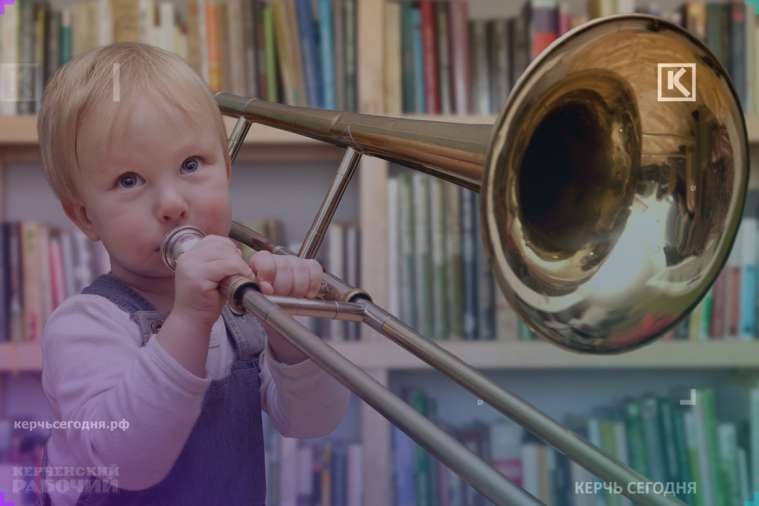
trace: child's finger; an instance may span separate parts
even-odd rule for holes
[[[321,285],[321,279],[323,270],[321,266],[318,261],[312,259],[308,261],[309,275],[310,284],[309,285],[309,290],[307,296],[309,298],[313,298],[317,296],[319,292]]]
[[[286,296],[288,296],[292,293],[294,278],[294,272],[291,262],[286,257],[279,255],[275,255],[276,269],[276,273],[273,285],[275,294]]]
[[[275,255],[268,251],[259,251],[251,256],[249,264],[259,280],[269,282],[271,287],[275,279],[277,268],[275,259]]]
[[[310,270],[307,264],[308,262],[301,259],[293,258],[291,263],[295,264],[293,268],[294,274],[293,293],[291,294],[295,297],[305,297],[309,291],[310,285]]]
[[[267,281],[259,281],[259,285],[261,292],[265,295],[272,295],[274,294],[274,290],[271,284]]]

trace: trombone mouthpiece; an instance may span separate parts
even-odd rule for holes
[[[190,225],[186,225],[174,229],[165,236],[161,244],[161,256],[164,263],[168,268],[174,271],[176,267],[176,262],[179,256],[193,247],[196,242],[205,236],[198,228]]]

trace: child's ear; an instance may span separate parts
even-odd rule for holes
[[[90,240],[95,241],[100,240],[93,224],[89,218],[86,208],[81,202],[68,202],[66,203],[62,203],[62,207],[65,213],[69,218]]]

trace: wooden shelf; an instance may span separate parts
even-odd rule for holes
[[[343,150],[330,144],[281,130],[261,125],[252,125],[243,147],[238,154],[238,160],[294,161],[309,160],[339,160]],[[38,140],[36,127],[37,115],[25,115],[23,116],[0,116],[0,158],[7,161],[39,161]],[[229,117],[224,117],[227,133],[230,134],[237,119]]]
[[[539,370],[627,368],[632,369],[686,369],[759,368],[759,341],[748,342],[730,339],[704,342],[674,341],[659,341],[637,350],[616,355],[596,355],[575,353],[546,342],[501,341],[476,343],[457,341],[441,343],[443,347],[473,367],[480,369]],[[352,343],[341,342],[334,345],[335,349],[363,369],[417,370],[430,369],[428,365],[388,340],[387,342]],[[37,343],[2,343],[0,347],[0,372],[40,371],[41,367],[41,352]]]
[[[19,343],[0,343],[0,373],[5,372],[19,372],[40,371],[42,366],[42,358],[40,346],[38,342],[27,343],[26,341]]]
[[[759,368],[759,341],[747,342],[731,339],[703,342],[675,341],[659,341],[633,351],[615,355],[597,355],[572,352],[546,342],[503,341],[474,343],[470,342],[443,342],[442,346],[468,364],[479,369],[553,369],[572,369],[637,368],[650,369]],[[385,368],[399,370],[429,369],[430,367],[394,343],[387,341],[387,343],[340,343],[336,348],[362,368]]]

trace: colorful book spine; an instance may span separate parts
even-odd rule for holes
[[[312,107],[322,107],[322,94],[321,67],[318,49],[318,33],[315,29],[316,24],[313,13],[313,5],[311,0],[296,0],[295,10],[297,14],[297,23],[302,59],[303,73],[305,80],[305,85],[307,100],[307,104]]]
[[[332,0],[318,0],[318,11],[320,59],[322,67],[321,71],[322,83],[323,100],[322,107],[329,109],[336,109],[335,88],[335,58],[333,40],[333,25]]]
[[[423,61],[426,112],[432,114],[440,114],[440,95],[438,77],[438,54],[437,41],[435,31],[436,25],[435,12],[433,0],[421,0],[420,7]]]
[[[759,247],[759,191],[752,190],[748,193],[745,207],[746,209],[741,225],[742,240],[741,245],[741,256],[740,309],[740,315],[739,338],[743,340],[751,340],[756,339],[757,333],[756,312],[757,290],[757,263],[759,259],[756,254]]]

